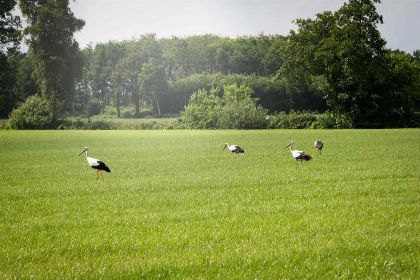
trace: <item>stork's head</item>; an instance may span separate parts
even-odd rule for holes
[[[225,143],[224,146],[223,151],[228,145],[228,143]]]
[[[294,141],[290,141],[286,147],[285,148],[285,149],[289,147],[293,147],[294,143]]]
[[[79,156],[85,152],[88,151],[88,147],[86,146],[85,146],[79,155]]]

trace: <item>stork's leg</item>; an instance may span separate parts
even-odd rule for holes
[[[100,179],[99,178],[99,170],[97,170],[96,175],[96,180]]]

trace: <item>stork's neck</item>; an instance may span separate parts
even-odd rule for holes
[[[88,151],[87,150],[84,152],[87,159],[88,156]]]

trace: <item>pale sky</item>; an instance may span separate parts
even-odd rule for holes
[[[316,13],[326,10],[334,11],[341,6],[344,0],[77,0],[71,3],[71,8],[77,17],[85,20],[86,24],[82,30],[74,35],[82,48],[89,43],[105,42],[111,40],[117,41],[136,38],[143,34],[150,33],[155,33],[158,38],[176,36],[181,37],[211,33],[216,35],[234,37],[243,35],[272,34],[287,35],[294,26],[292,21],[297,18],[303,18],[314,17]],[[388,43],[388,47],[395,49],[400,49],[411,53],[414,49],[420,49],[420,0],[383,0],[378,7],[379,12],[384,18],[384,24],[379,27],[382,35]]]

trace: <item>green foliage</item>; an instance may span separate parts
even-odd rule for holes
[[[320,129],[344,129],[353,128],[353,125],[351,117],[345,114],[340,113],[336,112],[327,112],[320,114],[312,112],[306,111],[292,111],[288,113],[282,112],[272,115],[267,118],[268,123],[267,127],[274,129],[313,129],[311,128]]]
[[[56,129],[63,130],[79,129],[82,130],[110,130],[108,129],[117,130],[158,130],[163,129],[167,130],[176,129],[183,129],[187,128],[181,120],[177,118],[170,118],[162,119],[164,118],[154,119],[133,119],[135,118],[125,119],[116,118],[113,115],[112,118],[103,115],[101,116],[97,116],[90,118],[67,118],[59,120],[60,124]],[[7,128],[7,124],[4,124],[5,128]]]
[[[5,118],[15,106],[18,98],[15,96],[14,89],[16,82],[17,69],[9,57],[14,54],[20,40],[20,33],[19,29],[21,26],[20,18],[13,13],[16,4],[16,0],[2,0],[0,3],[0,118]]]
[[[0,7],[0,56],[6,55],[4,54],[8,52],[9,48],[10,49],[17,46],[20,40],[20,32],[19,28],[21,27],[21,22],[20,17],[14,14],[13,11],[16,5],[17,0],[2,0]]]
[[[24,31],[29,36],[27,41],[36,79],[39,86],[40,94],[49,101],[54,120],[56,118],[62,102],[75,90],[75,80],[79,77],[81,68],[81,58],[78,52],[78,45],[73,36],[75,32],[80,30],[84,26],[84,21],[76,18],[69,8],[69,0],[55,1],[50,0],[46,1],[20,0],[20,8],[28,24]]]
[[[69,118],[60,120],[60,124],[57,128],[58,130],[71,129],[92,130],[107,130],[112,129],[112,123],[108,121],[100,119],[93,119],[89,118],[85,119],[78,118],[74,119]]]
[[[50,106],[49,101],[42,97],[38,96],[31,96],[18,108],[12,111],[10,115],[9,122],[11,129],[44,129],[49,128],[53,120],[53,116],[50,110]]]
[[[414,127],[417,125],[413,121],[415,117],[415,102],[420,100],[420,64],[417,64],[414,57],[406,53],[399,51],[387,51],[385,57],[387,65],[385,84],[383,90],[386,94],[381,110],[382,121],[378,121],[382,126],[389,127]],[[389,108],[384,110],[383,108]]]
[[[250,87],[233,84],[224,87],[223,100],[223,105],[222,109],[217,116],[218,116],[218,128],[227,129],[252,129],[265,128],[266,124],[266,120],[267,110],[261,106],[256,104],[256,100],[252,98],[253,91]]]
[[[216,95],[217,89],[214,89],[209,92],[205,90],[200,90],[192,95],[189,102],[181,116],[181,120],[189,127],[194,128],[200,128],[249,129],[264,128],[266,124],[266,110],[259,105],[257,105],[255,100],[251,97],[252,93],[252,89],[246,86],[240,86],[233,84],[234,85],[224,86],[223,91],[223,97],[221,98]]]
[[[32,71],[33,69],[29,58],[27,54],[24,54],[16,50],[8,52],[7,57],[0,55],[0,67],[3,71],[0,71],[0,117],[7,117],[12,110],[17,107],[25,101],[27,97],[36,94],[38,88],[32,76]]]
[[[97,115],[101,113],[101,103],[100,105],[99,101],[91,99],[87,104],[86,107],[86,112],[89,117],[95,115]]]
[[[195,74],[178,80],[173,83],[171,88],[170,101],[174,106],[174,110],[181,110],[192,93],[202,89],[209,90],[213,88],[217,89],[219,95],[223,93],[223,86],[234,84],[248,86],[253,90],[252,97],[258,99],[258,103],[271,112],[280,111],[289,111],[293,109],[300,110],[317,110],[322,111],[326,108],[321,97],[308,93],[291,93],[282,82],[268,77],[252,75],[233,74],[225,75],[220,73],[212,74]]]
[[[316,121],[312,123],[311,127],[313,128],[332,129],[344,129],[353,128],[353,121],[351,117],[347,114],[345,114],[337,112],[325,112],[324,114],[318,115]]]
[[[10,129],[9,122],[8,120],[4,119],[0,119],[0,130],[5,130]]]
[[[138,75],[138,83],[140,96],[142,96],[143,100],[148,101],[153,107],[156,115],[161,116],[160,104],[165,102],[163,97],[167,91],[168,86],[167,83],[164,70],[162,65],[157,64],[155,60],[151,58],[151,60],[143,65],[139,74]],[[136,114],[139,115],[138,109]]]
[[[0,271],[3,279],[272,279],[417,279],[419,274],[420,162],[420,129],[383,130],[298,130],[144,131],[0,131],[1,176],[0,185]],[[89,147],[89,155],[104,161],[113,170],[96,183],[94,170],[89,167],[84,156],[76,156],[85,144]],[[293,160],[289,151],[282,148],[292,139],[296,141],[296,148],[313,155],[313,160],[300,167]],[[221,151],[228,140],[244,147],[246,153],[235,159],[231,152]],[[311,146],[316,138],[325,141],[324,153],[317,157]]]
[[[350,0],[335,12],[325,12],[317,15],[315,19],[298,19],[296,23],[298,27],[297,32],[292,31],[289,36],[289,43],[284,50],[285,61],[278,74],[278,78],[286,80],[288,84],[301,89],[312,88],[323,96],[330,110],[345,114],[351,118],[354,125],[358,127],[374,126],[387,126],[394,121],[403,122],[407,119],[403,114],[408,108],[404,106],[400,115],[392,112],[400,111],[407,92],[403,92],[407,86],[398,83],[398,87],[401,92],[393,92],[388,82],[395,83],[398,79],[393,73],[396,69],[390,65],[386,56],[385,43],[378,30],[377,26],[382,23],[382,17],[377,12],[375,4],[381,1],[377,0]],[[405,80],[410,77],[409,70],[403,76]]]
[[[293,111],[286,114],[284,111],[274,115],[268,117],[268,128],[279,129],[306,129],[311,128],[313,124],[317,119],[318,115],[314,113],[305,111],[300,112],[298,111]]]
[[[116,117],[116,108],[112,106],[107,106],[104,108],[103,115],[104,116],[105,116],[109,118]]]
[[[282,101],[273,102],[276,93],[259,97],[260,92],[266,93],[265,86],[283,61],[278,50],[285,42],[284,37],[279,35],[267,36],[263,35],[244,37],[233,39],[210,35],[193,36],[184,38],[158,39],[152,34],[145,34],[138,39],[118,43],[114,42],[103,43],[88,47],[81,52],[85,63],[83,68],[82,79],[79,84],[77,95],[89,95],[100,101],[103,110],[105,106],[115,106],[120,116],[119,106],[135,106],[135,116],[139,116],[141,110],[140,106],[153,106],[155,115],[171,113],[178,114],[187,103],[192,93],[203,88],[200,86],[184,91],[181,84],[176,81],[198,73],[217,74],[215,73],[229,74],[235,72],[250,75],[266,75],[267,82],[261,84],[261,90],[254,89],[256,97],[265,105],[281,106]],[[232,80],[228,82],[217,82],[221,89],[224,85],[240,82]],[[280,92],[279,86],[268,91]],[[210,91],[211,86],[205,89]]]
[[[217,128],[219,119],[222,109],[222,99],[215,94],[214,89],[210,92],[203,90],[199,90],[192,95],[188,104],[185,109],[181,114],[182,121],[192,128],[198,128],[202,129],[211,128]]]

